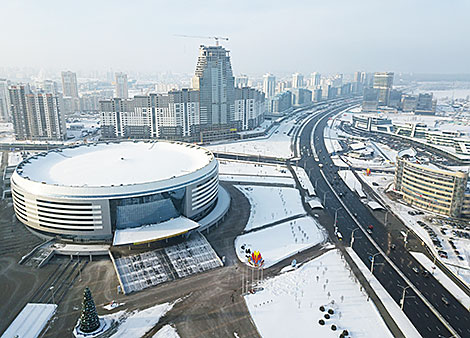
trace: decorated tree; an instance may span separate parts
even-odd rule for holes
[[[98,329],[100,325],[99,319],[97,314],[95,305],[90,289],[86,287],[83,295],[82,310],[80,320],[80,331],[87,333],[92,332]]]

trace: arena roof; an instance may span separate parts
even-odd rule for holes
[[[212,153],[201,147],[185,143],[160,141],[144,142],[125,141],[121,142],[100,143],[50,151],[28,158],[17,170],[20,175],[34,181],[50,184],[69,186],[87,186],[91,187],[106,186],[115,186],[146,183],[160,181],[189,174],[208,165],[213,159]]]

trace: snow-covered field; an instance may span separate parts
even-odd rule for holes
[[[264,266],[269,267],[286,258],[296,253],[304,250],[322,242],[326,237],[324,232],[316,220],[308,216],[299,218],[257,231],[248,233],[237,237],[235,243],[236,253],[241,262],[247,262],[245,255],[245,250],[241,249],[242,245],[252,251],[259,251],[264,259]]]
[[[123,338],[132,337],[142,337],[143,335],[157,324],[161,317],[171,310],[175,302],[171,303],[165,303],[153,306],[144,310],[130,312],[122,311],[109,315],[103,316],[115,319],[120,323],[116,332],[110,337],[114,338],[123,337]]]
[[[236,186],[249,200],[251,207],[249,220],[244,230],[249,230],[293,216],[305,214],[305,210],[303,208],[299,191],[294,188],[277,187],[267,186]]]
[[[343,180],[349,188],[350,190],[354,192],[355,191],[362,198],[366,197],[366,196],[362,189],[362,185],[351,170],[340,170],[339,169],[338,174]]]
[[[180,338],[176,330],[173,326],[166,324],[168,325],[163,326],[153,337],[154,338]]]
[[[269,137],[257,138],[229,143],[209,145],[205,147],[212,151],[254,155],[278,157],[283,158],[289,158],[293,156],[293,149],[291,140],[291,136],[287,134],[294,129],[296,125],[294,116],[289,119],[281,123],[281,124]]]
[[[261,335],[266,338],[305,337],[338,337],[343,330],[348,330],[350,337],[393,337],[390,333],[373,303],[367,300],[367,295],[362,291],[360,286],[351,275],[337,250],[332,250],[309,262],[294,271],[288,272],[267,280],[262,283],[263,290],[256,293],[244,296],[251,315]],[[326,325],[320,325],[319,320],[323,318],[325,313],[318,310],[321,305],[328,309],[333,309],[334,313],[330,319],[325,319]],[[337,326],[336,332],[330,329],[333,324]]]

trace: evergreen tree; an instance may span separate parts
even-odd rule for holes
[[[80,331],[87,333],[92,332],[99,328],[100,324],[95,305],[90,289],[86,287],[83,294],[82,311],[80,319]]]

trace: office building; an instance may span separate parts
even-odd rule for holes
[[[415,114],[420,115],[434,115],[435,113],[435,105],[433,99],[433,94],[431,93],[420,93],[417,98],[415,112]]]
[[[263,91],[267,99],[274,97],[276,90],[276,79],[274,75],[268,73],[263,76]]]
[[[413,95],[403,95],[401,99],[401,108],[403,112],[412,112],[416,109],[417,101],[417,97]]]
[[[200,122],[202,127],[206,126],[209,129],[213,129],[220,125],[222,129],[229,125],[233,122],[234,108],[234,81],[229,52],[221,46],[205,46],[201,45],[199,51],[199,55],[196,68],[195,75],[193,79],[193,88],[200,90]]]
[[[282,113],[283,112],[292,107],[292,93],[289,91],[284,91],[286,92],[276,94],[270,101],[269,108],[269,112],[276,114]]]
[[[322,100],[322,90],[321,88],[317,88],[315,89],[314,89],[312,93],[313,99],[314,102],[318,102]]]
[[[128,83],[127,74],[119,72],[118,72],[116,73],[115,74],[115,97],[125,99],[129,98],[128,97]]]
[[[378,96],[378,102],[379,106],[389,106],[390,93],[392,89],[393,84],[394,72],[375,72],[373,80],[373,88],[377,90]]]
[[[378,106],[378,90],[373,88],[364,88],[363,100],[362,107],[362,112],[377,112]]]
[[[51,94],[35,93],[29,93],[26,86],[11,86],[9,89],[9,94],[10,110],[12,114],[14,130],[16,140],[64,140],[66,136],[66,132],[65,121],[59,109],[59,98]]]
[[[298,73],[294,73],[292,76],[292,82],[291,87],[294,88],[300,88],[304,87],[304,78],[302,74]]]

